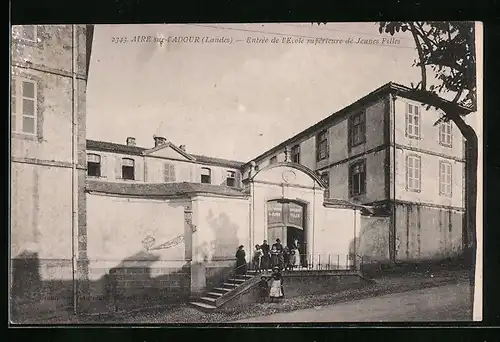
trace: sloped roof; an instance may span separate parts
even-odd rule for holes
[[[218,158],[204,156],[202,155],[195,155],[191,154],[196,160],[197,161],[206,163],[210,164],[214,164],[224,166],[228,166],[234,168],[238,168],[242,167],[245,163],[243,162],[237,161]]]
[[[131,146],[127,145],[95,140],[87,139],[86,147],[91,150],[107,152],[112,152],[125,154],[138,155],[143,155],[143,153],[151,149],[135,146]],[[237,161],[225,159],[192,154],[187,154],[194,158],[197,162],[209,164],[213,165],[224,166],[234,168],[239,168],[245,164],[244,162]],[[175,149],[179,149],[174,145],[169,143],[169,146]]]
[[[303,137],[311,134],[315,134],[333,121],[340,117],[347,115],[351,112],[371,102],[391,93],[410,99],[417,101],[424,101],[412,88],[393,82],[388,82],[347,106],[331,114],[322,120],[307,128],[306,128],[290,138],[267,150],[251,160],[247,162],[244,166],[248,166],[253,161],[260,161],[265,157],[282,150],[286,147],[294,144]],[[460,106],[464,113],[470,113],[472,109]],[[449,101],[442,99],[442,103],[451,103]]]
[[[238,197],[247,197],[242,189],[219,185],[183,182],[181,183],[140,183],[108,182],[96,180],[87,180],[86,185],[86,190],[90,192],[96,192],[110,194],[120,195],[143,196],[147,197],[154,196],[162,197],[185,196],[193,195],[202,193]]]
[[[108,152],[113,152],[127,154],[137,155],[141,155],[147,149],[145,148],[114,143],[87,139],[86,144],[87,149]]]

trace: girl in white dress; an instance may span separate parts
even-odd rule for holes
[[[283,284],[283,278],[280,272],[278,267],[274,267],[273,269],[273,273],[271,277],[271,286],[269,295],[272,301],[274,301],[284,297]]]

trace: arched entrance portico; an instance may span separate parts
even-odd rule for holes
[[[249,190],[251,198],[250,237],[249,241],[251,245],[260,244],[266,239],[271,246],[278,237],[284,245],[291,247],[298,241],[300,254],[305,256],[315,254],[315,232],[317,224],[322,220],[322,215],[324,195],[324,185],[318,177],[309,169],[301,165],[289,162],[271,164],[255,173],[250,172],[249,183]]]
[[[301,264],[304,264],[306,260],[305,256],[307,249],[306,218],[306,212],[307,204],[302,202],[286,199],[276,199],[267,201],[267,236],[271,244],[273,243],[279,238],[284,246],[288,246],[291,249],[297,247],[299,251]]]

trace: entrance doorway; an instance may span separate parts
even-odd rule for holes
[[[298,247],[301,265],[305,265],[307,261],[306,252],[307,254],[307,246],[305,220],[305,205],[294,201],[286,200],[275,200],[267,202],[267,214],[268,218],[267,223],[267,239],[270,245],[274,244],[279,237],[283,246],[287,246],[291,249],[295,247]]]

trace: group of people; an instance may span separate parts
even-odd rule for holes
[[[276,266],[280,271],[287,270],[291,270],[300,265],[300,258],[298,244],[296,240],[291,248],[287,246],[282,246],[280,239],[276,239],[276,243],[270,246],[265,239],[261,245],[256,245],[253,255],[252,264],[254,269],[259,272],[263,270],[266,271],[270,269],[274,269]]]
[[[273,272],[270,277],[262,276],[259,285],[260,297],[263,299],[269,297],[273,300],[276,300],[284,297],[283,282],[283,278],[281,274],[281,270],[278,266],[279,262],[274,262],[277,264],[273,266]],[[269,246],[264,239],[262,250],[257,244],[256,249],[260,253],[254,253],[254,257],[253,264],[257,266],[257,270],[259,271],[263,269],[268,270],[270,261],[272,259],[269,255]],[[245,274],[247,270],[246,255],[243,245],[240,245],[236,253],[236,274]],[[278,250],[275,243],[271,249]],[[280,240],[277,238],[277,244],[280,244]],[[267,251],[268,253],[261,252],[263,250]],[[270,280],[272,284],[269,284]]]
[[[292,247],[282,245],[280,239],[276,239],[276,242],[270,247],[265,239],[261,245],[256,245],[252,258],[252,268],[258,272],[266,271],[271,269],[274,272],[269,276],[262,276],[259,285],[261,298],[270,298],[274,300],[284,297],[283,278],[281,272],[284,270],[292,270],[296,267],[300,266],[301,261],[298,240],[294,241]],[[247,267],[246,254],[244,250],[244,246],[240,245],[236,253],[236,273],[241,275],[247,273]]]

